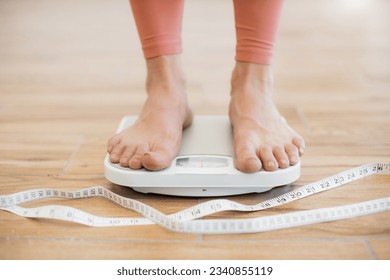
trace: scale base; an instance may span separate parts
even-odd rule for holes
[[[107,154],[104,162],[105,168],[105,177],[114,184],[130,187],[139,192],[179,196],[205,197],[218,196],[225,196],[264,192],[276,187],[290,184],[298,179],[300,175],[300,162],[293,166],[271,172],[263,170],[249,174],[243,173],[234,167],[233,137],[231,125],[228,118],[224,116],[196,116],[193,121],[192,125],[184,130],[181,149],[178,156],[174,159],[169,167],[160,171],[149,171],[144,169],[134,170],[111,163]],[[123,118],[118,129],[118,133],[136,121],[136,116],[128,116]]]

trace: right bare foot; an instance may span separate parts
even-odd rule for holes
[[[135,124],[110,138],[108,142],[107,150],[110,155],[111,162],[118,163],[124,167],[129,167],[133,169],[139,169],[143,167],[149,170],[160,170],[169,166],[172,160],[177,154],[180,148],[183,128],[190,125],[192,121],[192,112],[188,105],[184,85],[184,78],[180,66],[178,55],[170,55],[147,59],[147,69],[148,73],[147,82],[147,89],[148,97]]]

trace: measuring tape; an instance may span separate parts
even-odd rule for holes
[[[74,191],[67,191],[52,189],[36,189],[0,196],[0,209],[28,218],[44,218],[62,220],[96,227],[119,226],[127,226],[157,224],[167,229],[177,232],[211,234],[260,232],[344,219],[372,214],[390,210],[390,197],[337,207],[316,209],[262,217],[239,219],[198,219],[212,214],[224,211],[240,211],[251,212],[263,210],[281,205],[328,190],[332,189],[374,174],[390,174],[390,163],[370,163],[337,174],[324,179],[298,188],[274,198],[251,205],[246,205],[225,199],[216,199],[205,202],[175,213],[168,215],[139,201],[121,196],[101,186],[97,186]],[[121,218],[96,216],[75,208],[59,205],[51,205],[32,208],[25,208],[17,205],[23,203],[47,198],[78,199],[91,197],[103,197],[125,208],[135,211],[145,218]]]

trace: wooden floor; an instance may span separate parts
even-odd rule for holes
[[[139,112],[145,97],[144,88],[145,67],[128,1],[98,1],[4,0],[0,5],[0,195],[41,187],[52,187],[58,189],[77,189],[95,185],[102,185],[122,195],[138,199],[166,213],[171,213],[199,203],[205,199],[170,197],[138,194],[129,189],[113,185],[104,178],[103,162],[107,140],[114,132],[122,116]],[[390,162],[390,2],[386,0],[317,0],[288,0],[284,8],[274,66],[276,86],[275,101],[288,122],[306,139],[307,149],[302,161],[302,176],[294,185],[299,186],[368,162]],[[353,219],[256,234],[226,235],[198,235],[173,233],[156,226],[109,228],[94,228],[57,221],[25,219],[3,211],[0,215],[0,259],[390,259],[390,216],[387,212]],[[187,74],[189,98],[196,114],[226,114],[229,100],[229,80],[234,61],[234,30],[232,5],[230,1],[186,0],[183,31],[184,47],[183,61]],[[263,215],[341,205],[389,196],[390,176],[372,176],[345,186],[256,215]],[[76,201],[55,202],[77,207],[98,215],[123,216],[136,215],[102,199],[87,199]],[[229,198],[244,203],[254,203],[271,194],[253,194]],[[223,218],[255,216],[230,212],[216,215]]]

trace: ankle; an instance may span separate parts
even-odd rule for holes
[[[252,92],[268,93],[272,93],[273,89],[273,76],[272,69],[270,65],[265,65],[245,62],[241,62],[237,61],[234,69],[232,73],[231,83],[232,91],[232,95],[237,94]]]
[[[168,93],[172,93],[178,91],[184,91],[185,81],[184,74],[181,67],[180,56],[178,55],[164,55],[148,59],[146,60],[147,68],[147,77],[146,84],[148,92],[152,92],[154,87],[163,88],[162,92]]]

